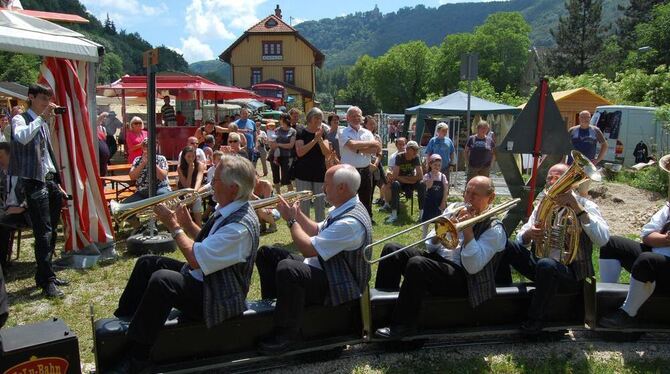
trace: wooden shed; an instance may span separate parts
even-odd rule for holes
[[[598,106],[607,105],[612,105],[613,103],[590,90],[586,88],[578,88],[570,90],[553,92],[552,95],[566,124],[566,128],[569,128],[578,124],[578,116],[581,111],[586,110],[593,114]],[[527,104],[523,104],[519,107],[523,108]]]

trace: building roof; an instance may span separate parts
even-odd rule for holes
[[[612,103],[611,101],[605,98],[586,88],[582,87],[578,88],[569,90],[553,92],[552,95],[554,101],[558,103],[560,101],[565,100],[580,93],[585,93],[588,95],[592,96],[603,103],[603,105],[611,105]],[[519,104],[518,108],[524,108],[527,103],[524,103],[520,105]]]
[[[271,35],[285,34],[294,35],[308,46],[314,53],[316,67],[322,68],[325,59],[325,55],[300,34],[296,29],[283,21],[279,7],[275,10],[275,14],[270,15],[265,18],[244,32],[244,34],[228,47],[219,57],[220,60],[230,64],[230,62],[233,49],[250,35],[259,34],[273,34]]]
[[[20,99],[25,101],[27,98],[28,88],[22,85],[16,83],[10,82],[0,82],[0,95],[3,95]]]

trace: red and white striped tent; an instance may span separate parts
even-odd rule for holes
[[[58,118],[52,132],[52,140],[61,171],[62,186],[73,198],[64,214],[65,238],[65,251],[74,251],[90,248],[113,241],[113,231],[111,219],[104,197],[104,192],[100,177],[97,156],[98,152],[97,139],[95,135],[95,113],[88,108],[95,108],[95,90],[96,70],[104,51],[103,47],[86,39],[83,35],[50,22],[6,9],[0,9],[0,50],[6,51],[37,54],[45,57],[41,69],[40,82],[52,88],[54,92],[54,100],[57,104],[68,108],[67,113]]]

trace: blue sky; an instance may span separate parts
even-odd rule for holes
[[[247,29],[261,19],[273,13],[276,5],[280,5],[284,19],[294,25],[302,21],[336,17],[359,11],[367,11],[373,9],[376,3],[383,13],[395,11],[401,7],[422,4],[428,7],[437,7],[443,4],[461,2],[476,2],[481,0],[348,0],[292,0],[288,1],[270,0],[81,0],[88,10],[102,21],[109,15],[118,28],[137,33],[154,45],[164,45],[180,52],[188,62],[214,59]]]

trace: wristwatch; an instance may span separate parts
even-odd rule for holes
[[[291,218],[286,221],[288,228],[291,229],[291,227],[298,221],[295,218]]]
[[[177,236],[183,233],[184,233],[184,231],[181,227],[177,227],[174,231],[172,231],[171,235],[173,239],[176,239]]]

